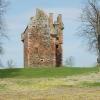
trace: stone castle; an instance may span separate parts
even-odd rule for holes
[[[49,16],[42,11],[43,10],[38,9],[36,10],[36,14],[35,16],[31,18],[31,20],[29,24],[26,28],[24,32],[23,31],[21,38],[22,36],[22,40],[24,44],[24,67],[40,67],[44,66],[44,67],[48,66],[47,67],[51,66],[58,67],[62,66],[62,52],[63,36],[63,30],[64,28],[62,20],[62,16],[63,15],[59,14],[56,21],[54,23],[53,18],[53,14],[51,13],[50,12]]]

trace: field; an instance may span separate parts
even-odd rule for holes
[[[42,68],[36,69],[6,69],[0,70],[0,100],[100,100],[100,68],[95,68],[96,67],[92,68],[52,68],[54,69],[49,68],[45,68],[41,69]]]

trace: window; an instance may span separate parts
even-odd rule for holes
[[[44,59],[40,59],[41,62],[44,62]]]
[[[56,48],[58,48],[58,45],[56,45]]]
[[[58,37],[55,39],[59,40],[59,37]]]

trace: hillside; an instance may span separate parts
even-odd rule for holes
[[[0,100],[100,100],[100,68],[54,68],[52,69],[48,68],[38,69],[34,68],[36,69],[10,69],[0,70]]]
[[[94,72],[100,72],[100,68],[99,67],[87,68],[80,68],[76,67],[78,68],[70,67],[63,67],[59,68],[32,68],[34,69],[30,68],[26,69],[25,68],[15,69],[1,69],[0,72],[0,78],[34,78],[39,77],[37,78],[42,77],[64,77],[69,76],[82,74]]]

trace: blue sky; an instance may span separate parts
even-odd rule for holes
[[[10,39],[5,41],[5,45],[4,43],[5,49],[5,53],[2,57],[2,60],[5,62],[10,59],[12,59],[15,63],[17,67],[22,67],[23,65],[23,44],[21,41],[21,34],[25,29],[30,20],[30,17],[34,16],[36,8],[39,8],[43,10],[47,13],[53,12],[54,14],[54,20],[56,17],[58,13],[59,15],[59,13],[63,15],[63,20],[65,28],[64,30],[64,34],[63,57],[64,62],[66,58],[70,56],[73,56],[75,59],[75,66],[85,67],[88,66],[93,66],[96,62],[96,55],[87,51],[85,43],[82,43],[82,40],[78,37],[76,35],[77,31],[78,33],[78,28],[80,24],[79,18],[81,11],[82,6],[83,8],[84,0],[10,0],[10,4],[7,9],[8,9],[7,13],[5,17],[6,19],[8,35],[9,35]]]

